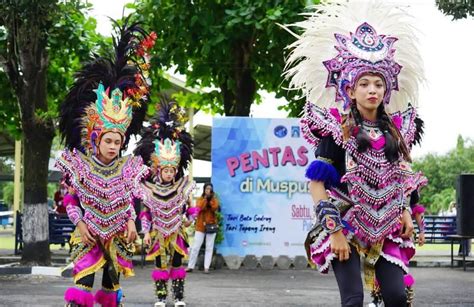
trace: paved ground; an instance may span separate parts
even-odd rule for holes
[[[233,271],[224,269],[217,271],[213,271],[208,275],[197,272],[190,274],[186,284],[186,299],[189,306],[338,306],[340,301],[335,280],[332,274],[323,276],[316,272],[308,270],[243,270]],[[467,273],[458,268],[413,268],[412,273],[417,280],[416,289],[416,306],[474,306],[474,268],[468,268]],[[45,277],[26,275],[12,275],[8,276],[0,276],[0,306],[63,306],[62,295],[66,288],[73,283],[71,278]],[[126,306],[153,306],[152,285],[149,278],[151,266],[149,266],[144,269],[136,268],[136,277],[123,281],[123,286],[126,297]],[[101,283],[97,280],[97,285]]]

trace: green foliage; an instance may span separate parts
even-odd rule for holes
[[[58,184],[54,183],[48,183],[47,188],[48,192],[47,193],[49,198],[54,200],[54,195],[55,193],[59,188]]]
[[[154,63],[166,68],[173,68],[187,77],[187,86],[213,89],[205,94],[182,94],[176,96],[181,105],[191,105],[210,112],[231,115],[248,115],[247,109],[239,110],[239,106],[248,102],[252,103],[259,100],[258,89],[276,93],[278,98],[284,96],[290,101],[296,93],[284,90],[285,84],[282,80],[281,74],[284,66],[285,47],[295,40],[277,24],[289,24],[302,19],[299,15],[310,1],[294,0],[257,1],[245,0],[194,1],[182,0],[144,0],[127,6],[136,10],[146,24],[158,34],[156,53]]]
[[[15,138],[19,138],[21,134],[21,127],[17,102],[15,97],[11,86],[8,86],[9,82],[7,77],[5,73],[4,74],[0,67],[0,131],[4,131],[8,134]],[[0,45],[1,47],[2,41],[0,37]]]
[[[218,91],[214,91],[207,93],[190,93],[178,92],[173,94],[172,98],[181,106],[187,108],[194,108],[213,115],[218,114],[224,114],[224,110],[222,104],[219,104],[220,95]]]
[[[459,135],[456,148],[443,155],[428,154],[413,163],[413,170],[422,171],[429,181],[428,185],[421,192],[421,197],[420,202],[426,205],[429,213],[435,214],[442,210],[446,210],[450,202],[455,200],[455,191],[456,181],[459,175],[463,173],[474,173],[474,144],[472,140],[468,139],[465,140]]]
[[[46,46],[49,62],[47,76],[47,99],[48,105],[47,109],[35,109],[35,114],[38,120],[44,121],[58,116],[58,108],[73,80],[73,73],[80,68],[80,64],[88,59],[92,51],[99,51],[100,47],[107,43],[105,39],[95,32],[96,22],[94,18],[87,17],[86,13],[91,9],[92,4],[77,0],[65,1],[43,0],[36,10],[48,10],[49,14],[40,18],[40,23],[43,27],[39,32],[46,36]],[[21,135],[20,113],[17,99],[14,94],[10,81],[7,77],[5,70],[0,69],[0,129],[17,138]],[[7,58],[7,46],[9,35],[6,25],[8,21],[6,17],[0,19],[0,57]],[[27,24],[31,18],[39,18],[32,7],[28,5],[28,1],[16,1],[18,15],[24,16],[24,20]],[[13,8],[13,3],[2,2],[2,9],[12,12]]]
[[[49,61],[48,74],[48,103],[51,117],[56,117],[59,105],[65,96],[74,79],[73,74],[81,67],[81,63],[89,59],[92,51],[98,53],[107,42],[101,35],[96,33],[96,20],[86,15],[88,11],[92,8],[92,4],[82,1],[74,0],[74,1],[59,2],[59,9],[62,18],[58,18],[52,27],[49,31],[48,44]]]
[[[1,182],[0,180],[0,200],[3,200],[9,206],[11,206],[13,202],[13,182]],[[13,175],[14,173],[14,162],[11,158],[7,157],[0,157],[0,174],[3,175]]]
[[[0,174],[4,174],[2,175],[9,174],[13,174],[14,170],[13,166],[14,164],[14,163],[11,158],[7,157],[0,157]]]
[[[466,18],[469,16],[474,16],[474,1],[470,0],[436,0],[436,4],[438,8],[443,14],[452,16],[454,21],[455,20]]]
[[[9,183],[5,183],[1,184],[2,188],[3,200],[11,209],[11,207],[13,203],[14,193],[14,183],[12,182],[7,182]]]
[[[217,212],[216,215],[217,221],[218,227],[219,225],[218,231],[216,235],[215,242],[216,245],[220,244],[224,239],[223,217],[221,212]]]

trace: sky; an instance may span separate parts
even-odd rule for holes
[[[415,26],[420,30],[419,48],[425,65],[426,83],[421,89],[419,99],[419,114],[425,122],[425,133],[421,146],[415,146],[412,153],[415,158],[430,153],[443,154],[455,147],[458,134],[474,140],[474,74],[474,34],[474,20],[471,16],[467,19],[453,21],[450,16],[444,16],[437,8],[434,0],[401,0],[396,2],[409,4],[407,11],[415,17],[416,22]],[[111,31],[110,21],[106,17],[118,18],[122,16],[122,8],[124,3],[131,2],[126,0],[114,0],[112,6],[109,1],[97,0],[88,0],[95,6],[91,14],[98,20],[98,31],[105,35],[110,35]],[[262,93],[265,102],[258,106],[254,105],[251,109],[251,117],[268,117],[277,118],[286,117],[286,113],[276,110],[278,106],[287,102],[283,99],[275,100],[273,93]],[[194,123],[203,123],[210,124],[210,117],[199,113]]]

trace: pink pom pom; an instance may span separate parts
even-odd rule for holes
[[[415,282],[415,281],[412,275],[408,274],[407,273],[404,277],[404,282],[406,286],[411,287]]]
[[[187,209],[187,214],[194,217],[198,215],[200,211],[200,208],[196,207],[191,207]]]
[[[420,205],[421,204],[416,204],[412,210],[412,214],[414,215],[418,214],[422,214],[426,211],[425,210],[424,206]]]
[[[70,194],[66,194],[63,200],[64,207],[65,206],[71,205],[76,206],[78,205],[78,201],[77,200],[74,196]]]
[[[168,280],[169,278],[169,272],[166,270],[153,270],[151,276],[154,281],[163,280]]]
[[[83,290],[75,288],[68,288],[64,294],[64,298],[66,302],[72,302],[82,306],[89,307],[93,307],[94,303],[94,297],[90,292]]]
[[[182,268],[172,268],[170,271],[170,275],[171,279],[181,279],[185,278],[186,274],[186,273],[185,269],[181,267]]]
[[[98,290],[95,296],[95,301],[101,305],[102,306],[113,307],[117,307],[117,293],[115,292],[107,292],[103,290]]]

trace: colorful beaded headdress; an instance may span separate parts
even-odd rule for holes
[[[181,143],[178,141],[173,141],[167,138],[163,140],[156,139],[152,142],[155,144],[155,152],[151,155],[151,159],[153,162],[153,166],[161,168],[170,167],[177,169],[179,165],[181,158],[180,153],[180,149]]]
[[[291,52],[287,60],[285,76],[290,79],[290,88],[302,90],[307,100],[322,107],[337,107],[342,111],[347,111],[352,100],[347,96],[347,89],[354,86],[359,77],[366,73],[374,73],[382,76],[386,86],[384,101],[387,111],[392,112],[405,110],[409,104],[416,106],[419,85],[423,80],[423,67],[416,43],[416,36],[409,22],[410,16],[398,7],[383,2],[359,1],[331,1],[314,7],[314,12],[307,14],[307,19],[294,25],[304,30],[301,35],[294,34],[298,40],[289,46]],[[333,49],[334,36],[336,43]]]
[[[191,136],[184,128],[185,119],[183,110],[173,102],[168,102],[163,98],[155,115],[150,121],[150,126],[143,129],[140,140],[134,153],[141,156],[145,162],[158,172],[163,168],[168,167],[172,167],[176,169],[177,173],[175,177],[177,179],[182,177],[192,158],[193,148],[193,141]]]
[[[130,134],[139,134],[146,111],[150,82],[148,77],[149,63],[149,57],[148,52],[152,47],[156,38],[155,32],[148,35],[137,23],[129,24],[128,17],[122,27],[115,23],[117,30],[117,35],[113,37],[114,47],[114,56],[109,58],[96,55],[78,72],[73,86],[61,106],[61,117],[59,127],[66,145],[70,149],[75,148],[87,154],[94,154],[102,136],[108,132],[118,132],[122,137],[122,148],[127,146]]]

